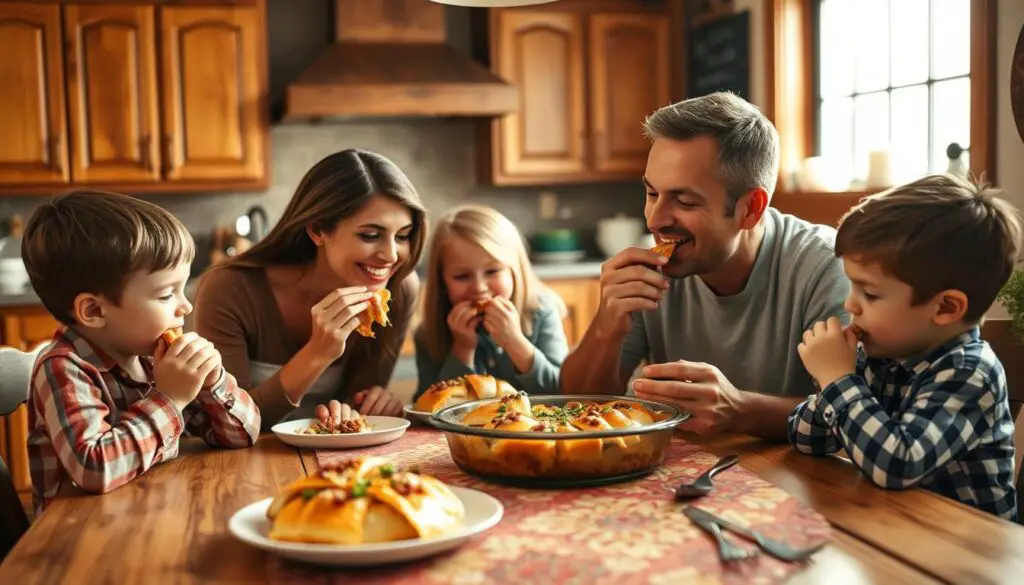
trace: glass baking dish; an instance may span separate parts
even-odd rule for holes
[[[484,428],[462,424],[463,418],[478,407],[497,399],[476,400],[447,407],[433,414],[429,423],[444,432],[454,462],[463,471],[489,481],[522,487],[579,487],[601,485],[634,479],[649,474],[664,462],[675,426],[689,418],[689,413],[671,404],[637,398],[600,395],[529,395],[531,409],[540,405],[559,407],[572,403],[596,403],[607,407],[615,403],[637,404],[653,414],[653,422],[632,427],[573,432],[517,431]]]

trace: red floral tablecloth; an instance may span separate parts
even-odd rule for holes
[[[593,584],[778,584],[801,567],[764,555],[727,566],[720,562],[714,540],[681,513],[684,504],[673,502],[674,488],[685,479],[695,478],[718,458],[681,438],[674,438],[665,465],[645,478],[610,486],[569,490],[529,490],[487,483],[457,469],[451,458],[443,434],[434,429],[413,427],[396,442],[364,449],[315,452],[319,466],[360,454],[387,455],[401,464],[416,466],[450,484],[482,490],[499,499],[506,508],[500,524],[447,555],[393,567],[341,570],[335,574],[359,583],[479,585],[497,583],[530,585]],[[743,468],[741,463],[716,476],[714,493],[695,502],[701,507],[799,548],[828,540],[831,528],[824,518],[789,495]],[[749,545],[745,540],[731,535],[736,544]]]

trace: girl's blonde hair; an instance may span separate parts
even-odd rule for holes
[[[541,296],[547,289],[539,280],[532,269],[525,244],[519,231],[511,221],[493,208],[477,205],[463,205],[453,209],[438,219],[429,249],[425,291],[422,297],[423,306],[422,321],[416,332],[433,360],[441,361],[450,350],[453,340],[446,320],[452,306],[444,280],[441,256],[444,247],[457,238],[479,246],[497,260],[509,266],[513,277],[513,289],[511,301],[519,313],[524,334],[531,334],[533,317],[540,306]]]

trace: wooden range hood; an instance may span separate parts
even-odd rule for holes
[[[517,111],[518,93],[516,88],[447,43],[444,6],[429,0],[335,0],[335,42],[287,88],[284,121],[357,116],[494,116]]]

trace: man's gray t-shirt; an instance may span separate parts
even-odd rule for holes
[[[834,253],[835,229],[810,223],[769,207],[764,218],[764,237],[750,277],[743,291],[733,296],[719,297],[697,276],[672,280],[657,310],[633,312],[631,329],[622,346],[621,361],[623,372],[632,372],[642,360],[658,363],[680,360],[708,363],[718,367],[736,388],[775,395],[804,396],[815,393],[816,389],[797,352],[803,333],[817,321],[838,315],[846,324],[847,318],[843,305],[851,285]]]

